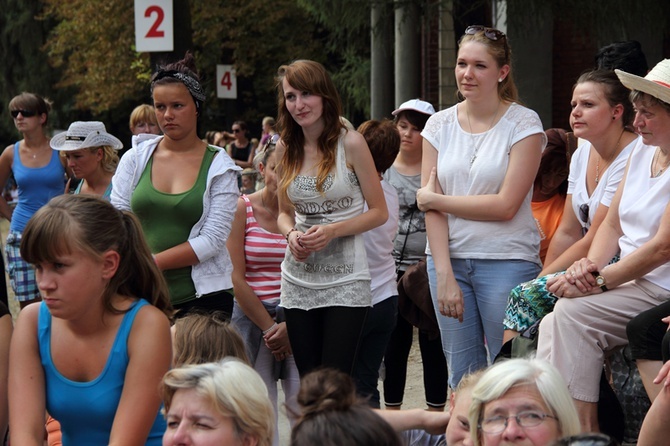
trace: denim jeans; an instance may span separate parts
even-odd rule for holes
[[[540,270],[540,266],[534,263],[522,260],[455,259],[451,259],[454,276],[463,293],[464,309],[463,322],[439,314],[437,299],[437,283],[435,267],[432,257],[428,256],[427,267],[431,292],[440,328],[443,346],[448,368],[449,386],[454,390],[464,375],[486,367],[497,355],[502,345],[503,323],[509,292],[518,284],[535,278]]]

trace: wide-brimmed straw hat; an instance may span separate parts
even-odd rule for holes
[[[94,121],[76,121],[71,124],[66,132],[59,133],[51,139],[50,145],[53,149],[63,151],[69,151],[92,147],[109,146],[116,150],[122,149],[123,145],[119,139],[106,132],[105,126],[102,122]]]
[[[401,104],[397,109],[392,112],[392,115],[397,115],[403,111],[410,110],[418,112],[423,114],[430,115],[435,113],[433,106],[428,102],[417,99],[412,99]]]
[[[644,78],[617,69],[615,72],[624,86],[632,90],[637,90],[648,94],[666,103],[670,104],[670,59],[665,59],[657,64]]]

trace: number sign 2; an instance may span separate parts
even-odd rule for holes
[[[174,47],[173,16],[173,4],[172,0],[134,0],[135,14],[136,52],[158,52],[173,51]]]

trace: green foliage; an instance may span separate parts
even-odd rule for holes
[[[76,91],[74,98],[74,108],[99,113],[117,107],[127,99],[138,96],[146,86],[145,80],[148,69],[148,54],[137,54],[133,49],[134,43],[134,29],[133,2],[129,0],[94,1],[88,0],[45,0],[45,16],[54,19],[59,23],[53,30],[46,46],[47,53],[53,65],[63,69],[63,76],[56,86],[60,88],[73,87]]]

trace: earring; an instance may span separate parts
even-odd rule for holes
[[[613,122],[616,118],[614,115],[612,118]]]
[[[498,81],[500,83],[502,83],[503,79],[504,78],[499,78]]]

